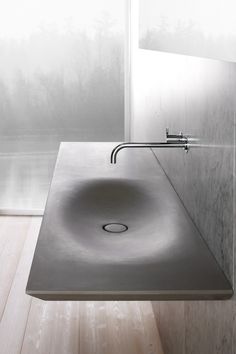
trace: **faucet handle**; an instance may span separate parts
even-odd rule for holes
[[[167,126],[166,131],[166,141],[168,141],[169,135],[169,128]]]
[[[166,128],[166,140],[168,143],[185,142],[186,142],[187,144],[188,140],[187,136],[183,136],[185,135],[181,132],[178,134],[169,134],[169,128]]]

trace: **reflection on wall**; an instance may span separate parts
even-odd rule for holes
[[[139,43],[141,48],[205,57],[229,61],[236,61],[236,23],[235,18],[236,4],[234,0],[206,0],[208,1],[200,0],[196,1],[192,0],[187,1],[183,0],[174,1],[172,0],[140,0],[139,37]]]
[[[123,61],[124,4],[106,0],[94,1],[56,0],[12,0],[0,5],[0,164],[1,168],[0,181],[0,191],[1,195],[0,208],[39,209],[43,208],[60,141],[107,141],[123,139],[124,114]]]

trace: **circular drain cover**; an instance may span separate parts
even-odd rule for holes
[[[105,225],[104,224],[103,229],[106,231],[112,233],[120,233],[124,232],[128,230],[128,227],[126,225],[119,223],[110,223]]]

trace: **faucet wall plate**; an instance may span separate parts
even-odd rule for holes
[[[233,293],[231,285],[227,279],[196,228],[161,168],[157,163],[150,149],[132,150],[127,149],[122,152],[122,160],[119,165],[110,165],[109,160],[110,152],[115,143],[62,143],[60,148],[43,220],[33,260],[26,291],[29,295],[46,300],[177,300],[226,299],[231,297]],[[122,224],[128,227],[124,233],[110,233],[102,228],[108,224]]]
[[[170,134],[169,132],[169,128],[166,128],[166,141],[169,142],[174,142],[178,143],[176,142],[188,143],[188,136],[182,132],[181,132],[178,134]]]

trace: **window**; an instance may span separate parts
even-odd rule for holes
[[[5,211],[14,209],[20,211],[43,210],[60,142],[61,141],[119,141],[124,139],[124,46],[125,24],[125,1],[106,0],[25,0],[10,0],[0,4],[0,171],[0,210]]]

